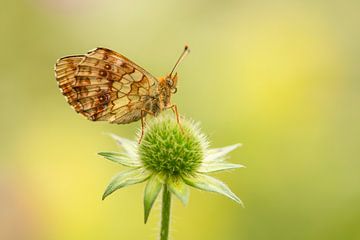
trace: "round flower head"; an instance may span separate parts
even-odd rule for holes
[[[231,146],[215,149],[208,149],[208,142],[204,134],[200,132],[198,125],[191,121],[187,120],[183,120],[180,125],[172,118],[168,116],[154,118],[146,127],[143,139],[140,144],[135,141],[122,138],[113,134],[111,135],[124,150],[122,153],[112,152],[100,152],[99,155],[122,165],[129,167],[129,169],[121,172],[112,179],[103,196],[105,198],[116,190],[126,186],[147,181],[144,197],[144,201],[145,223],[147,220],[151,209],[159,193],[163,187],[170,190],[183,204],[187,204],[189,197],[189,186],[200,189],[205,191],[214,192],[224,195],[237,202],[243,204],[240,200],[223,182],[205,174],[209,173],[243,167],[243,165],[229,163],[225,161],[228,153],[241,145],[237,144]]]
[[[207,148],[208,144],[204,135],[200,133],[196,125],[187,121],[183,122],[180,128],[177,122],[168,117],[167,118],[157,119],[150,123],[138,150],[140,160],[146,169],[152,172],[157,173],[167,179],[175,179],[194,175],[200,166]]]

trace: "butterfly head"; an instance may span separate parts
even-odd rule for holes
[[[174,74],[176,75],[170,76],[172,75],[167,76],[165,82],[166,80],[166,85],[169,90],[170,88],[171,93],[174,94],[177,92],[177,82],[178,76],[177,78],[177,73]]]

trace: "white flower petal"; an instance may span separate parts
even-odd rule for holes
[[[232,192],[226,184],[219,180],[215,178],[202,174],[198,174],[194,177],[190,178],[184,178],[185,183],[191,186],[205,191],[214,192],[221,194],[233,200],[242,205],[243,205],[242,201]]]
[[[110,136],[122,147],[129,157],[129,158],[134,159],[138,159],[137,149],[138,145],[135,141],[130,140],[111,133]]]
[[[223,162],[203,162],[197,171],[201,173],[205,173],[221,171],[233,169],[238,168],[244,168],[245,166],[239,164],[235,164]]]
[[[203,161],[206,162],[217,161],[221,161],[224,159],[225,155],[237,148],[241,146],[241,144],[236,144],[225,147],[215,149],[211,149],[207,151],[205,158]]]
[[[142,165],[138,160],[129,158],[129,157],[127,154],[114,152],[99,152],[98,155],[102,156],[107,159],[111,161],[115,162],[128,167],[139,167]]]
[[[149,177],[149,173],[143,168],[132,168],[121,172],[113,178],[110,182],[104,193],[102,198],[103,200],[109,195],[115,191],[121,188],[126,186],[135,184],[140,183],[144,181]]]

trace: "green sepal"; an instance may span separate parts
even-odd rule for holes
[[[245,166],[239,164],[235,164],[223,162],[214,162],[208,163],[204,162],[206,163],[202,163],[197,171],[201,173],[206,173],[222,171],[227,170],[239,168],[244,168]]]
[[[203,162],[221,161],[223,161],[226,154],[227,154],[232,151],[241,146],[241,144],[236,144],[225,147],[213,149],[208,150],[207,154]]]
[[[190,190],[189,192],[189,187],[184,183],[182,179],[171,180],[171,178],[170,178],[167,183],[168,189],[186,206],[189,200]]]
[[[242,205],[243,205],[242,201],[232,192],[226,184],[219,180],[215,178],[205,175],[201,174],[197,174],[195,177],[189,178],[184,178],[185,183],[191,186],[205,191],[218,193],[223,195],[233,200]]]
[[[125,154],[114,152],[99,152],[98,155],[102,156],[107,159],[116,163],[129,167],[137,167],[141,166],[141,163],[139,161],[132,159],[131,159]]]
[[[144,223],[146,224],[147,221],[151,210],[154,203],[162,187],[162,183],[156,174],[154,174],[149,179],[145,188],[144,199]]]
[[[149,174],[145,169],[141,168],[133,168],[121,172],[117,175],[113,177],[105,191],[102,198],[103,200],[109,195],[115,191],[126,186],[135,184],[140,183],[144,181],[149,178]]]

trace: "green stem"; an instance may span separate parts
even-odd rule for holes
[[[166,184],[164,184],[162,200],[162,204],[161,221],[161,225],[160,240],[168,240],[169,232],[170,217],[171,201],[171,193],[168,189]]]

